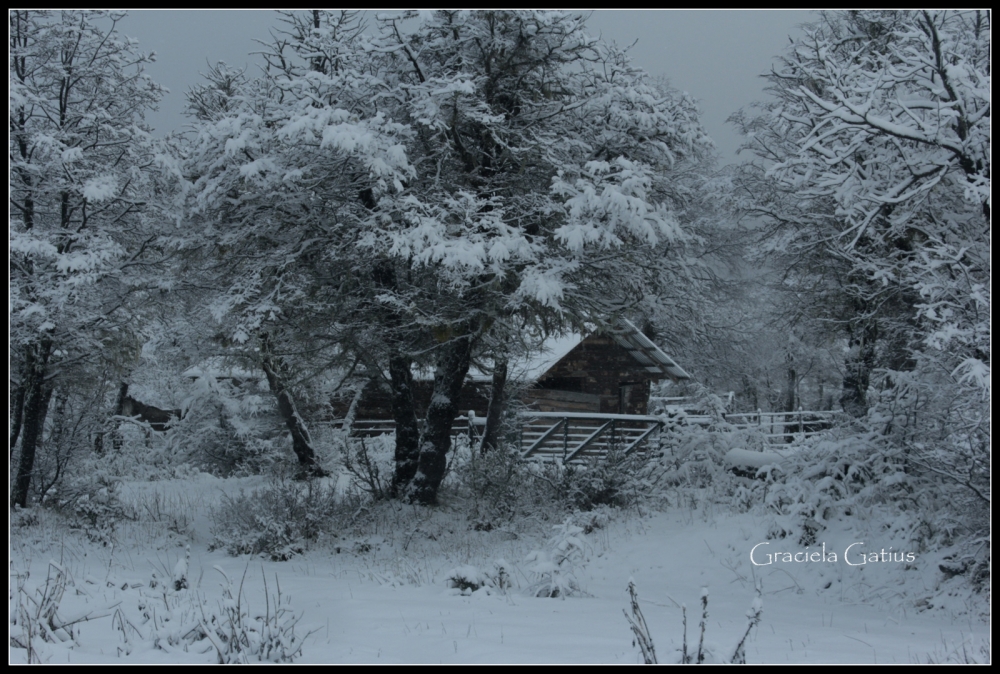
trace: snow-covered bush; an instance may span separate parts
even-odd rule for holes
[[[171,446],[185,449],[188,458],[206,471],[223,476],[265,474],[274,470],[276,466],[286,460],[289,453],[283,431],[283,425],[274,412],[274,400],[261,376],[238,369],[225,370],[226,378],[207,366],[193,369],[195,377],[184,405],[185,414],[170,434]]]
[[[496,591],[504,595],[513,584],[507,569],[507,563],[501,559],[494,562],[492,572],[485,572],[472,565],[464,565],[450,570],[446,575],[446,581],[449,588],[456,590],[462,595],[466,595],[481,591],[485,591],[488,595]]]
[[[585,562],[585,540],[581,537],[584,529],[572,523],[572,518],[568,518],[564,523],[554,527],[556,532],[547,542],[543,549],[537,549],[528,554],[526,561],[529,565],[528,569],[533,581],[526,591],[531,595],[537,597],[565,598],[583,592],[575,573]]]
[[[695,424],[668,425],[660,434],[658,448],[650,451],[646,462],[639,472],[642,479],[649,485],[648,489],[663,490],[681,487],[699,489],[707,487],[725,473],[724,457],[729,450],[740,444],[741,433],[729,427],[708,428]]]
[[[362,437],[357,438],[343,437],[339,439],[340,450],[340,462],[344,469],[351,477],[351,484],[354,489],[365,493],[375,500],[382,500],[388,498],[391,485],[393,466],[394,436],[390,435],[380,435],[368,438]]]
[[[79,474],[61,481],[44,496],[42,503],[53,507],[69,518],[69,527],[83,530],[89,539],[106,545],[112,541],[116,529],[121,521],[137,519],[134,508],[121,500],[121,480],[102,472]]]
[[[772,527],[771,536],[780,538],[795,535],[801,545],[812,545],[831,519],[851,514],[853,508],[861,504],[871,504],[898,496],[906,477],[899,462],[894,459],[891,451],[882,438],[872,434],[846,431],[810,439],[787,458],[783,464],[788,475],[771,486],[764,497],[764,507],[775,514],[791,516],[784,520],[787,526]]]
[[[249,491],[241,490],[237,496],[224,496],[220,507],[213,512],[213,547],[226,549],[231,555],[250,554],[266,554],[273,560],[286,560],[302,552],[307,541],[312,541],[338,530],[347,515],[348,508],[336,494],[333,486],[314,481],[300,482],[284,479],[277,479],[263,487]]]
[[[544,497],[532,468],[522,460],[517,449],[506,444],[492,450],[482,453],[474,446],[465,452],[457,451],[452,470],[456,491],[464,497],[468,505],[468,516],[476,528],[488,530],[527,514],[544,515],[552,506],[547,507],[541,502]],[[445,484],[450,486],[452,481]]]
[[[599,506],[626,507],[633,505],[644,496],[649,495],[648,485],[642,479],[641,470],[647,460],[642,454],[624,455],[620,452],[610,452],[605,456],[584,465],[551,466],[547,469],[557,501],[574,511],[590,511]]]
[[[906,487],[899,495],[900,507],[913,515],[918,526],[912,534],[920,549],[935,549],[955,546],[955,564],[981,590],[989,585],[989,554],[984,555],[980,543],[990,533],[991,479],[990,387],[988,381],[970,381],[962,377],[954,362],[929,352],[918,354],[914,372],[878,372],[873,403],[865,425],[880,436],[902,474],[896,479]]]

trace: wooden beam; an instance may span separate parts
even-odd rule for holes
[[[563,462],[567,463],[591,444],[607,429],[611,427],[615,422],[614,418],[604,424],[593,433],[585,440],[572,452],[564,458]]]
[[[522,458],[529,456],[534,451],[554,434],[563,423],[568,423],[568,419],[562,419],[544,432],[542,436],[537,439],[529,448],[522,453]]]
[[[660,424],[655,424],[647,429],[624,450],[623,455],[627,456],[632,451],[656,430],[660,428]]]

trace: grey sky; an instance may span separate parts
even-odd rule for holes
[[[769,69],[773,59],[788,43],[788,36],[798,34],[797,26],[816,16],[806,11],[634,11],[608,10],[594,12],[587,24],[592,34],[625,46],[639,40],[631,52],[637,65],[655,75],[666,75],[675,87],[687,91],[700,101],[705,126],[716,142],[724,162],[733,162],[740,138],[724,121],[736,109],[762,97],[762,81],[758,76]],[[252,74],[256,59],[248,54],[261,48],[253,39],[268,40],[268,29],[277,25],[277,15],[271,11],[144,11],[132,11],[120,25],[121,32],[138,39],[142,50],[157,52],[157,62],[149,67],[148,74],[172,91],[149,120],[160,133],[183,127],[185,120],[181,115],[186,89],[198,80],[209,64],[222,60],[233,66],[250,65]]]

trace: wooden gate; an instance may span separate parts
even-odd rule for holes
[[[542,412],[523,413],[520,435],[521,456],[526,459],[570,463],[582,463],[597,458],[602,458],[612,451],[620,451],[624,456],[642,449],[649,438],[663,425],[657,417],[637,415]]]
[[[642,450],[647,442],[662,426],[661,420],[653,416],[585,413],[541,412],[522,413],[516,439],[523,458],[535,461],[559,461],[563,463],[583,463],[596,458],[603,458],[611,451],[620,451],[624,456]],[[468,434],[473,443],[480,438],[486,421],[485,417],[471,415],[456,417],[453,427],[453,436]],[[395,432],[393,420],[355,420],[351,430],[353,436],[370,436]],[[336,420],[334,426],[343,426],[343,420]]]

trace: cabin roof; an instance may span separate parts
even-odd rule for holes
[[[667,376],[677,380],[691,378],[689,374],[632,323],[625,319],[620,319],[615,327],[607,332],[620,346],[624,348],[641,367],[651,374]],[[529,354],[527,358],[510,365],[509,378],[525,382],[534,382],[551,370],[586,338],[584,334],[574,332],[546,340],[540,349]],[[469,371],[468,379],[478,382],[483,382],[491,380],[491,373],[474,366]],[[416,374],[416,378],[432,379],[433,371],[428,369],[424,378]]]
[[[665,374],[675,379],[691,379],[690,375],[645,335],[632,323],[626,319],[620,319],[617,327],[609,332],[619,345],[628,350],[631,356],[649,372],[655,374]]]

